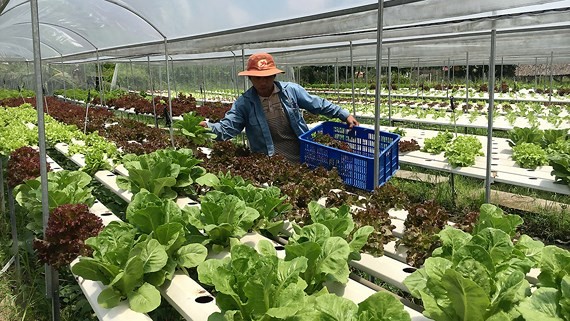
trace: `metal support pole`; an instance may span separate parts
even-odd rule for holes
[[[368,80],[368,60],[365,60],[365,71],[364,75],[365,79],[365,103],[367,106],[368,100],[368,87],[369,89]]]
[[[127,91],[130,92],[130,90],[129,75],[127,74],[125,75],[127,87]],[[133,60],[129,59],[130,64],[130,68],[131,78],[132,76],[133,71],[132,68],[132,61]]]
[[[335,86],[337,93],[337,103],[341,102],[340,101],[339,83],[340,82],[339,77],[338,58],[336,58],[335,67]]]
[[[383,19],[384,0],[378,0],[378,7],[377,30],[376,62],[376,80],[375,103],[375,118],[374,157],[374,188],[379,187],[379,171],[380,161],[379,157],[380,151],[380,126],[379,121],[381,90],[381,86],[380,82],[381,76],[382,43]]]
[[[171,88],[170,83],[170,70],[168,62],[168,57],[167,38],[164,38],[165,56],[166,71],[167,85],[168,96],[169,114],[170,121],[169,124],[169,128],[171,143],[173,148],[175,147],[174,143],[173,132],[172,106]]]
[[[398,60],[397,63],[397,86],[399,90],[400,87],[400,60]]]
[[[157,86],[158,88],[158,96],[162,98],[163,93],[162,88],[162,69],[161,65],[158,65],[158,75],[159,81]]]
[[[449,98],[449,90],[451,86],[451,65],[450,58],[448,58],[447,66],[448,66],[447,78],[446,93],[446,97]]]
[[[416,84],[417,94],[416,92],[416,97],[419,97],[419,87],[420,79],[419,81],[420,75],[420,58],[418,58],[417,61],[417,71]],[[423,89],[423,86],[422,87]]]
[[[355,93],[355,84],[354,73],[353,56],[353,52],[352,41],[349,42],[350,48],[350,60],[351,70],[352,78],[351,76],[352,84],[352,99],[353,115],[356,115]]]
[[[103,83],[102,72],[99,57],[98,49],[96,49],[97,67],[97,71],[99,79],[99,83],[100,101],[101,105],[105,106],[106,104],[104,94],[104,87]]]
[[[61,60],[61,69],[63,85],[63,96],[66,97],[66,84],[65,77],[63,60],[63,56],[60,56]]]
[[[553,70],[554,68],[553,63],[553,59],[554,55],[553,51],[551,51],[550,64],[550,81],[549,100],[549,105],[552,101],[553,91]]]
[[[86,134],[87,125],[88,121],[88,113],[90,104],[89,100],[90,96],[90,89],[88,92],[88,97],[86,102],[85,103],[85,110],[84,127],[84,132],[82,133]]]
[[[469,52],[466,52],[466,95],[465,100],[466,98],[466,104],[469,105]]]
[[[246,65],[245,54],[244,47],[242,44],[242,61],[243,69],[241,70],[246,70]],[[248,78],[246,77],[244,77],[244,92],[248,91],[247,90],[247,82]]]
[[[534,87],[535,93],[538,86],[538,80],[537,76],[538,72],[538,59],[536,56],[535,61],[535,75],[534,77],[535,81],[535,85]]]
[[[150,65],[150,58],[151,57],[147,56],[147,65],[148,69],[150,86],[151,94],[151,99],[153,108],[153,112],[155,121],[155,127],[158,128],[159,128],[158,119],[156,109],[156,104],[154,98],[154,87],[153,83],[151,70]]]
[[[496,41],[496,31],[494,28],[491,33],[491,48],[489,68],[489,91],[488,124],[487,145],[486,164],[485,195],[485,199],[486,203],[491,203],[491,190],[490,188],[492,176],[491,178],[492,149],[493,127],[494,98],[495,72],[495,63]]]
[[[46,96],[50,95],[50,92],[53,92],[53,86],[54,88],[52,77],[52,68],[50,63],[47,63],[47,75],[46,79],[44,96]],[[10,88],[13,89],[13,86],[12,79],[10,79]],[[51,83],[52,85],[49,84]]]
[[[390,126],[393,126],[392,117],[392,104],[391,89],[392,85],[391,70],[391,49],[389,46],[387,50],[388,60],[388,66],[387,70],[388,78],[387,84],[388,82],[388,107],[389,111],[388,115],[389,123]]]
[[[236,89],[235,99],[237,99],[238,98],[240,94],[239,93],[238,76],[237,75],[238,71],[237,70],[237,61],[235,53],[232,50],[231,52],[233,56],[233,64],[232,75],[232,79],[234,79],[235,91]]]
[[[173,79],[172,79],[174,91],[174,96],[177,97],[178,95],[177,87],[176,76],[174,75]],[[170,56],[170,62],[173,75],[174,73],[174,65],[172,56]]]
[[[84,84],[87,90],[88,88],[89,90],[89,87],[87,75],[86,68],[86,64],[82,64],[81,66],[83,70],[83,76]]]
[[[134,90],[136,91],[135,80],[134,76],[133,67],[132,61],[130,61],[130,76],[132,85],[131,86],[133,89]]]
[[[38,142],[40,158],[40,174],[42,202],[43,233],[45,237],[45,231],[49,216],[48,191],[45,132],[45,126],[43,102],[42,71],[40,40],[38,6],[38,0],[30,0],[32,31],[34,59],[35,86],[36,96],[36,106],[38,121]],[[49,265],[45,265],[46,285],[46,297],[52,300],[52,320],[56,321],[60,321],[59,300],[58,287],[52,284],[54,270]]]
[[[234,52],[233,51],[229,51],[232,53],[233,57],[233,64],[232,75],[232,79],[234,79],[234,83],[236,92],[235,100],[236,99],[238,98],[240,94],[239,93],[238,78],[237,73],[238,73],[237,69],[237,65],[236,56]]]
[[[204,65],[202,65],[201,68],[202,81],[201,82],[201,90],[203,101],[202,105],[204,106],[206,103],[206,95],[205,78]]]

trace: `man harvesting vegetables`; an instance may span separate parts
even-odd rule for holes
[[[248,76],[253,86],[239,97],[234,103],[232,107],[218,123],[202,122],[202,126],[211,128],[213,133],[217,134],[217,140],[227,140],[236,136],[245,128],[247,138],[252,151],[269,155],[280,154],[292,161],[300,162],[300,149],[299,136],[308,131],[308,127],[303,118],[300,109],[306,110],[312,113],[338,118],[347,123],[350,128],[360,124],[347,110],[325,99],[310,94],[300,85],[289,82],[275,81],[276,75],[284,72],[276,67],[273,57],[267,53],[256,53],[249,57],[246,70],[239,73],[240,76]]]

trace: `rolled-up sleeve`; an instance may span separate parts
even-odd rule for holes
[[[245,118],[242,112],[238,108],[235,103],[230,110],[225,114],[224,118],[219,121],[215,123],[207,122],[207,126],[211,129],[213,133],[217,135],[216,140],[228,140],[236,136],[241,133],[245,126]]]

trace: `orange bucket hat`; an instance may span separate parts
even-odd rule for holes
[[[238,73],[239,76],[256,76],[263,77],[275,75],[281,73],[285,72],[275,67],[275,63],[273,58],[270,54],[266,53],[257,53],[253,54],[249,57],[246,70]]]

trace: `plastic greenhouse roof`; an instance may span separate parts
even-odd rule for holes
[[[469,51],[469,64],[485,64],[489,61],[490,49],[490,33],[465,33],[459,39],[456,34],[437,35],[437,44],[432,38],[426,37],[385,39],[383,51],[384,62],[386,62],[389,47],[393,66],[417,66],[419,58],[420,65],[447,65],[449,61],[455,64],[464,64]],[[568,30],[569,24],[554,24],[543,26],[536,31],[527,28],[525,33],[515,33],[517,29],[507,30],[498,33],[496,57],[507,64],[528,63],[534,63],[537,58],[542,62],[550,56],[552,52],[557,63],[570,61],[570,47]],[[346,42],[315,46],[303,46],[288,48],[266,48],[262,50],[272,53],[275,57],[279,65],[322,65],[339,63],[346,66],[350,61],[350,45]],[[187,64],[232,64],[236,58],[241,64],[241,53],[224,52],[226,53],[196,54],[183,54],[170,56],[175,62]],[[353,42],[353,59],[356,63],[372,65],[376,58],[376,42],[368,40]],[[127,63],[132,62],[147,62],[147,58],[119,59],[105,56],[102,60]],[[160,55],[149,58],[152,63],[164,63],[164,56]],[[259,50],[245,50],[246,56]],[[82,61],[71,61],[75,63]]]
[[[340,49],[350,41],[354,42],[354,59],[361,61],[374,61],[378,3],[374,1],[325,0],[316,2],[293,0],[276,3],[256,0],[216,0],[215,11],[211,2],[176,0],[161,1],[133,0],[38,0],[42,57],[57,62],[64,60],[78,60],[92,61],[96,53],[109,59],[154,56],[164,59],[164,41],[168,39],[168,52],[172,59],[200,60],[209,55],[187,55],[222,52],[228,61],[233,61],[232,50],[239,56],[242,48],[248,53],[262,50],[276,52],[291,46],[289,52],[281,54],[285,63],[302,64],[349,59],[348,52]],[[570,54],[570,0],[490,0],[468,1],[440,0],[391,0],[384,3],[384,55],[390,46],[392,58],[410,62],[416,58],[459,61],[469,51],[474,60],[488,58],[490,42],[489,32],[493,27],[499,31],[497,55],[514,60],[533,60],[539,56],[547,56],[554,50],[557,62],[568,61]],[[11,0],[0,14],[0,60],[33,60],[29,1]]]

